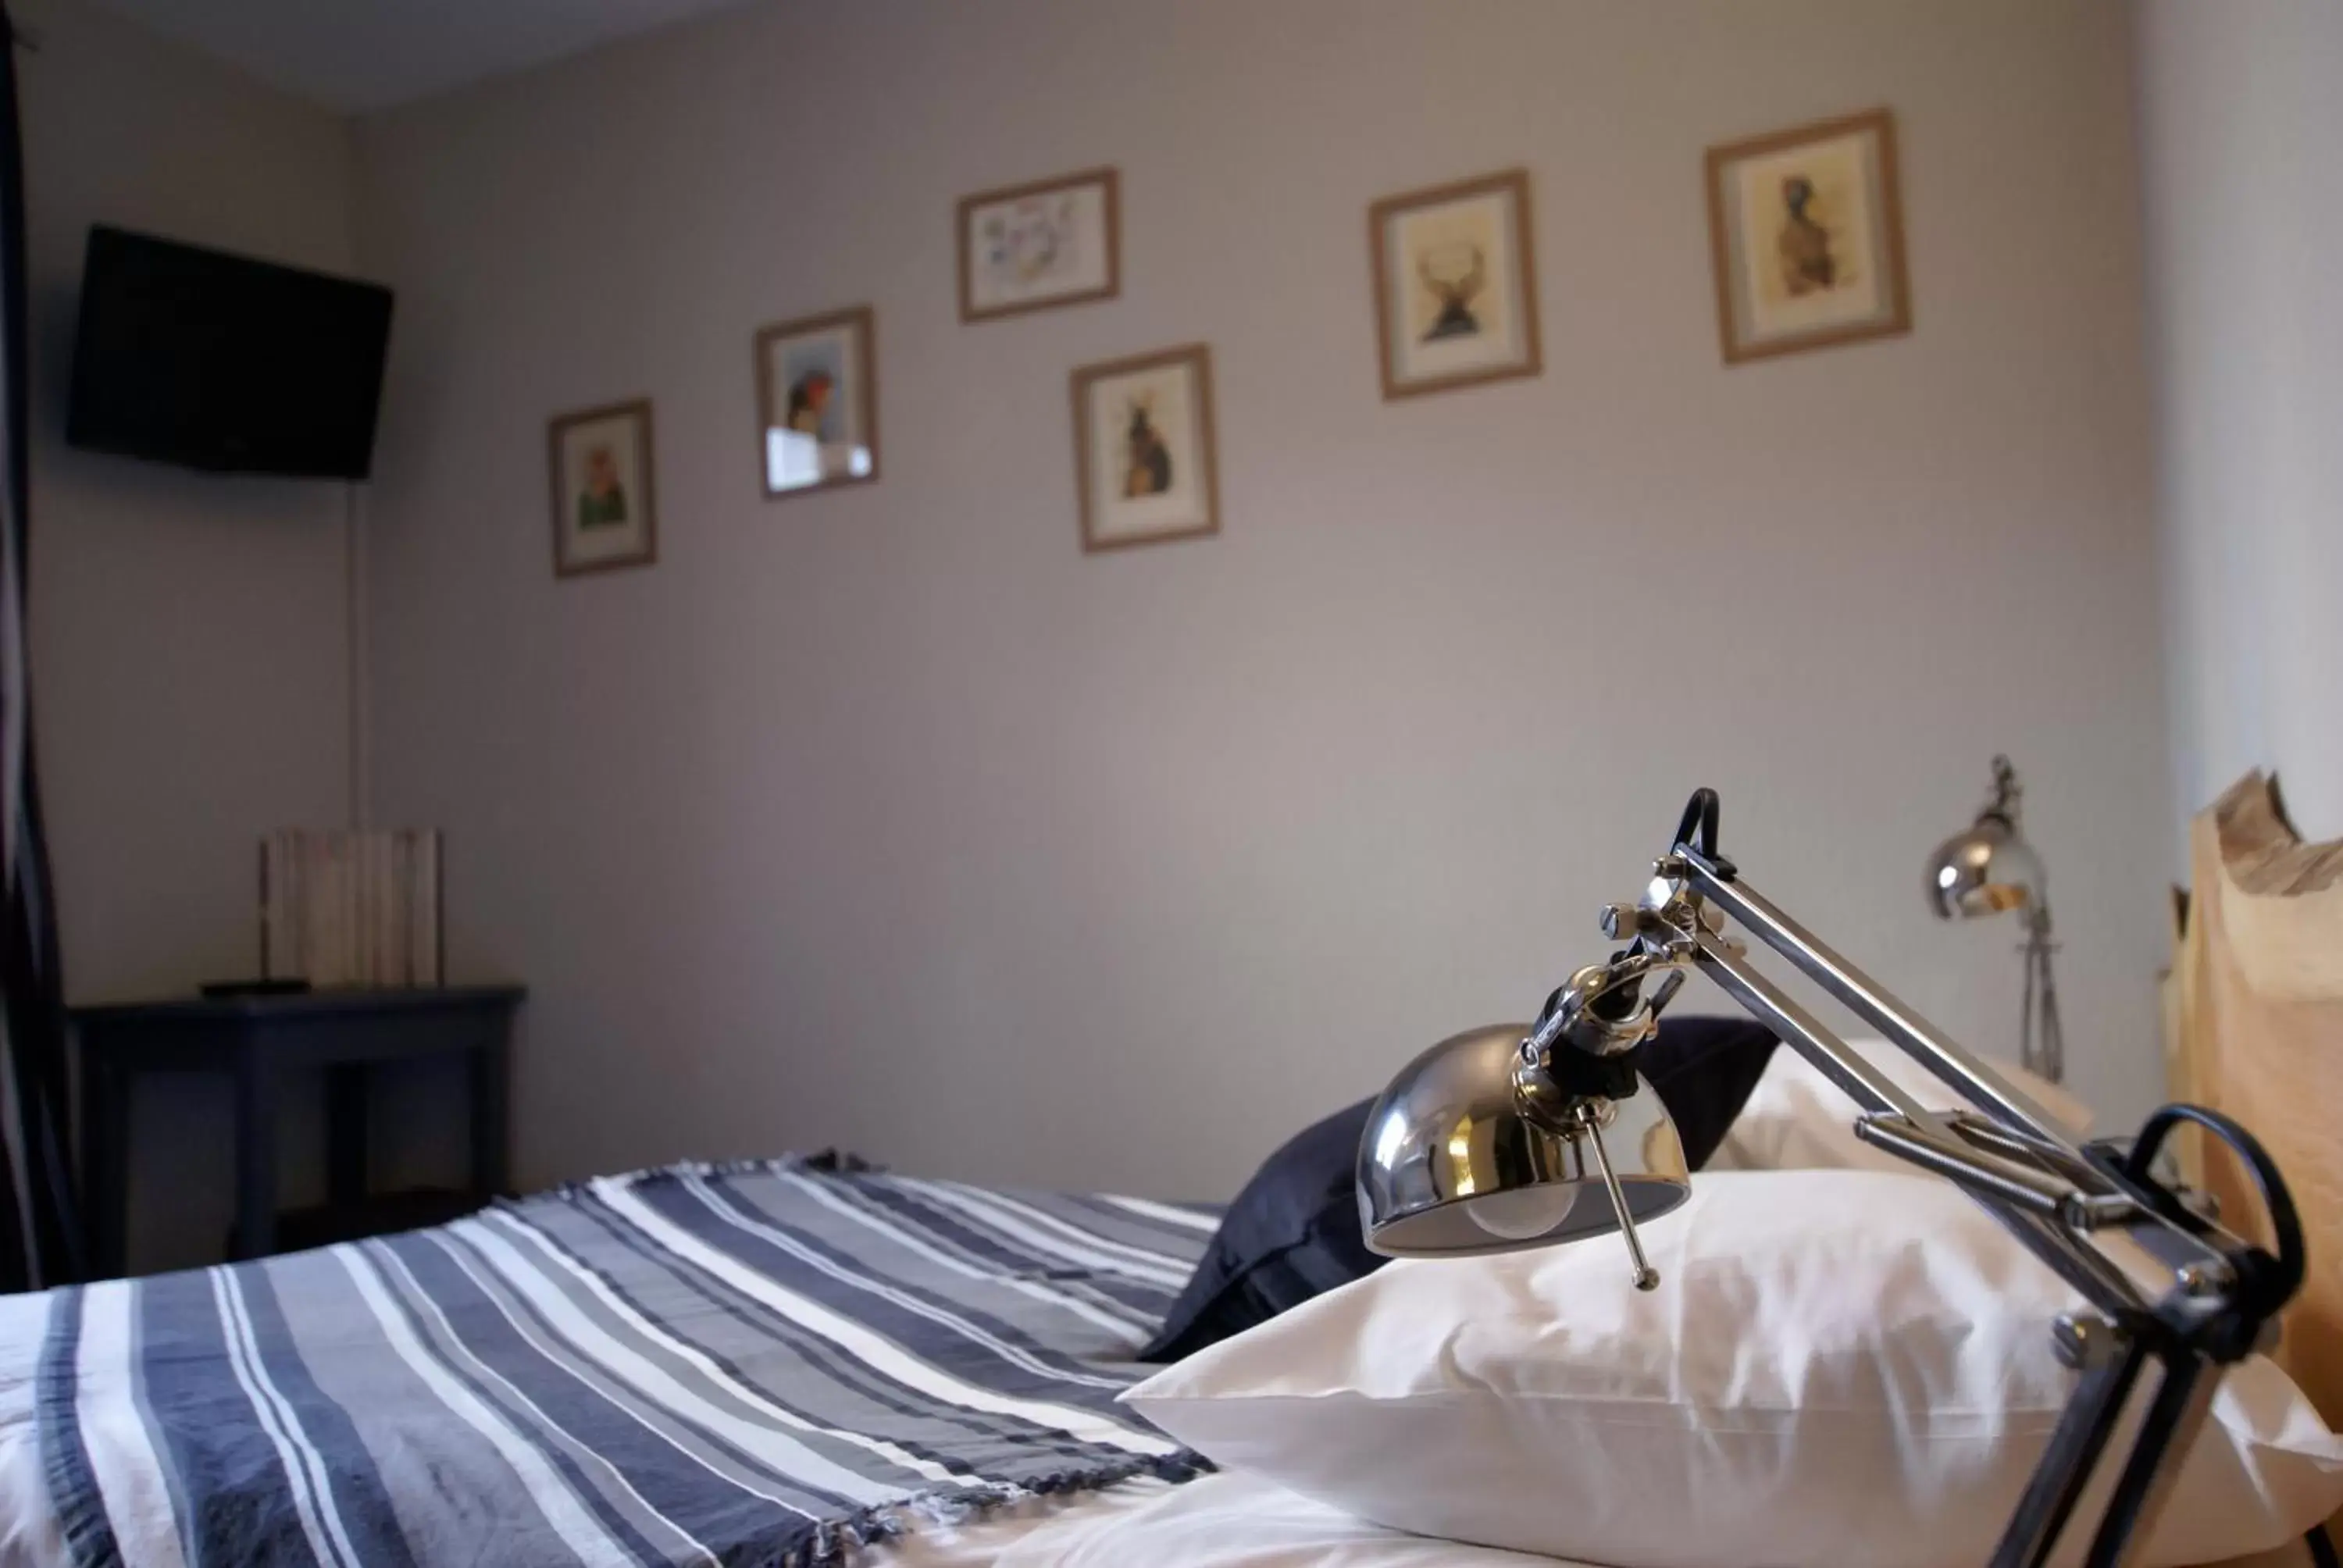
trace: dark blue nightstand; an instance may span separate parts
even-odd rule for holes
[[[265,1256],[277,1249],[277,1119],[278,1078],[287,1069],[324,1068],[327,1080],[329,1231],[362,1233],[367,1203],[367,1086],[374,1062],[458,1052],[469,1058],[471,1181],[459,1201],[474,1208],[508,1188],[508,1060],[513,1019],[526,993],[519,986],[478,986],[232,997],[80,1008],[71,1012],[81,1066],[81,1139],[90,1258],[95,1277],[116,1277],[125,1271],[131,1080],[142,1072],[207,1071],[231,1074],[236,1083],[236,1218],[230,1253],[237,1260]]]

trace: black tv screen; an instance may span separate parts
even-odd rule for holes
[[[349,479],[365,478],[369,469],[392,303],[387,288],[98,226],[89,231],[66,433],[75,447],[210,469]]]

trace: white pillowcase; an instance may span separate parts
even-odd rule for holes
[[[1845,1168],[1911,1172],[1910,1163],[1859,1140],[1852,1130],[1859,1108],[1837,1085],[1785,1043],[1778,1048],[1704,1171]],[[1881,1038],[1857,1038],[1847,1042],[1877,1070],[1928,1109],[1950,1109],[1967,1102],[1913,1059]],[[1990,1059],[1987,1063],[2076,1136],[2089,1130],[2093,1112],[2066,1091],[2013,1063]]]
[[[1969,1200],[1935,1178],[1888,1172],[1793,1171],[1697,1175],[1689,1202],[1643,1232],[1663,1283],[1653,1295],[1635,1293],[1616,1238],[1482,1259],[1402,1261],[1166,1369],[1123,1396],[1147,1418],[1214,1460],[1383,1524],[1429,1535],[1633,1568],[1968,1568],[1986,1561],[2075,1383],[2050,1347],[2051,1320],[2079,1302]],[[2203,1563],[2282,1544],[2343,1505],[2343,1447],[2282,1372],[2260,1358],[2231,1369],[2141,1563]],[[2087,1532],[2070,1531],[2066,1555],[2078,1562]]]

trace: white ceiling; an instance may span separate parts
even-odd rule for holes
[[[208,53],[291,92],[344,114],[385,108],[492,76],[523,69],[607,41],[740,3],[737,0],[101,0],[107,8]]]

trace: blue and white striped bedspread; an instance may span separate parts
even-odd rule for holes
[[[252,1263],[52,1292],[36,1332],[5,1348],[0,1387],[24,1388],[52,1530],[77,1565],[316,1564],[341,1568],[469,1564],[827,1564],[854,1546],[1031,1493],[1099,1487],[1141,1473],[1184,1479],[1200,1462],[1113,1402],[1145,1369],[1130,1364],[1210,1238],[1210,1212],[1133,1200],[1002,1191],[783,1161],[725,1167],[690,1166],[592,1181],[427,1231]]]

